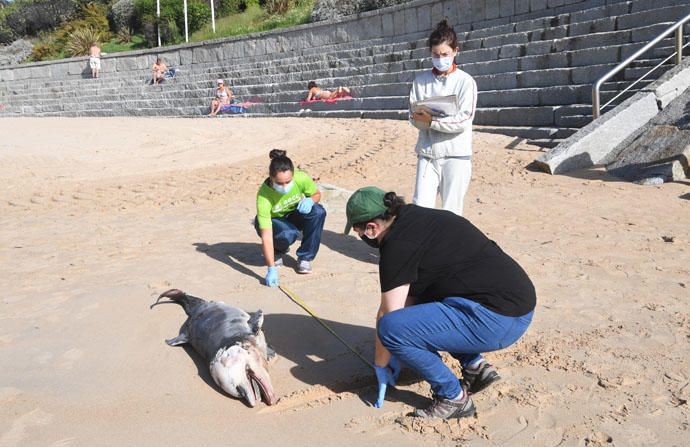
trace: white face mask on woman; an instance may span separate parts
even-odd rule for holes
[[[283,195],[287,194],[292,188],[293,186],[293,181],[291,181],[285,185],[283,185],[273,184],[272,187],[275,191]]]
[[[432,57],[432,64],[437,70],[441,72],[445,72],[449,70],[452,66],[454,62],[454,56],[447,57],[442,57],[440,58]]]

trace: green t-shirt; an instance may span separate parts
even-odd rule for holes
[[[271,219],[282,217],[294,211],[298,203],[305,197],[309,197],[317,192],[317,186],[309,175],[296,169],[293,175],[293,186],[287,194],[282,195],[264,182],[259,189],[257,196],[257,217],[260,230],[272,228],[272,224]]]

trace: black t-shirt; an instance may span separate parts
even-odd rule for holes
[[[536,296],[533,284],[523,269],[494,242],[486,237],[481,231],[464,218],[447,211],[419,207],[415,205],[404,205],[381,243],[379,269],[382,293],[406,284],[411,284],[409,294],[417,299],[417,303],[439,301],[449,297],[462,297],[477,302],[495,312],[507,316],[521,316],[533,310],[536,303]]]

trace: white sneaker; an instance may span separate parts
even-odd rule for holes
[[[283,260],[282,256],[280,256],[274,258],[274,266],[277,267],[283,267]]]
[[[312,273],[312,269],[311,262],[306,260],[300,260],[299,263],[298,270],[297,268],[297,273],[302,274],[308,274]]]

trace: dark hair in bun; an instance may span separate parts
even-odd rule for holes
[[[399,196],[394,192],[387,192],[384,196],[383,202],[387,209],[384,213],[382,217],[387,220],[388,219],[399,214],[401,207],[405,205],[404,197]]]
[[[429,48],[446,43],[448,45],[454,50],[458,50],[458,41],[457,36],[452,26],[449,25],[448,20],[444,18],[443,20],[438,23],[432,32],[429,38]]]
[[[289,171],[294,172],[294,167],[293,163],[291,159],[287,157],[285,150],[275,149],[270,151],[269,156],[271,160],[269,167],[269,173],[270,177],[274,177],[278,172],[282,172]]]

